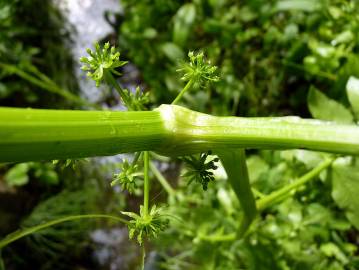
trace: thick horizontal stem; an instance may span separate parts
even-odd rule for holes
[[[158,110],[165,120],[166,129],[172,133],[171,145],[162,150],[170,155],[172,153],[184,153],[205,151],[209,149],[222,149],[245,148],[268,149],[303,149],[353,155],[359,155],[359,126],[353,125],[346,125],[312,119],[304,119],[295,116],[279,117],[246,118],[242,117],[217,117],[192,111],[179,106],[161,105]]]
[[[249,118],[233,117],[217,117],[195,112],[179,106],[171,105],[163,105],[154,111],[134,112],[81,111],[48,110],[0,108],[0,162],[19,162],[23,161],[60,159],[110,155],[121,153],[141,151],[155,151],[164,155],[173,156],[190,154],[202,151],[240,148],[284,149],[293,148],[299,148],[337,153],[359,155],[359,127],[355,125],[343,125],[309,119],[303,119],[296,117]]]
[[[0,108],[0,162],[17,162],[35,160],[48,160],[113,155],[120,153],[158,149],[165,139],[165,132],[162,119],[159,112],[154,111],[140,112],[83,111],[45,110],[27,109]]]

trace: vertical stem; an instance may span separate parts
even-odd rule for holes
[[[175,99],[171,104],[173,105],[177,104],[182,97],[188,89],[192,86],[193,82],[192,78],[191,80],[189,80],[185,86],[178,95]]]
[[[219,156],[225,169],[228,176],[228,180],[230,183],[240,203],[243,210],[244,215],[242,220],[240,226],[238,233],[238,237],[242,238],[249,228],[256,216],[257,211],[256,206],[255,200],[251,189],[246,161],[244,149],[233,150],[233,151],[228,150],[220,153]]]
[[[116,90],[119,94],[124,103],[129,110],[132,110],[129,100],[128,100],[125,92],[119,84],[114,77],[109,71],[105,71],[105,77],[109,84],[111,84]]]
[[[285,186],[282,188],[273,192],[257,201],[257,207],[259,211],[261,211],[282,199],[287,196],[290,195],[290,192],[305,184],[314,178],[327,168],[333,163],[335,159],[331,158],[326,160],[310,171],[290,184]]]
[[[143,201],[144,209],[144,216],[146,216],[148,215],[149,203],[149,194],[150,190],[149,175],[149,155],[148,151],[145,151],[143,156],[144,162],[144,203]]]
[[[142,251],[141,266],[141,270],[144,270],[145,266],[145,262],[146,252],[145,245],[143,242],[141,250]]]

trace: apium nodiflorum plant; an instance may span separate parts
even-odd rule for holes
[[[221,161],[231,185],[240,203],[243,213],[236,232],[229,236],[239,238],[244,237],[257,213],[316,176],[325,169],[329,168],[338,154],[359,155],[359,127],[355,125],[347,125],[296,117],[266,117],[262,118],[218,117],[197,112],[177,105],[192,90],[204,88],[210,83],[218,81],[217,68],[206,60],[203,53],[189,52],[189,62],[182,65],[178,70],[183,74],[182,79],[186,84],[171,104],[164,104],[152,110],[148,110],[149,96],[137,88],[135,93],[121,87],[115,77],[121,74],[116,70],[127,62],[120,60],[120,53],[107,43],[102,47],[97,44],[94,51],[87,49],[89,56],[81,58],[83,68],[98,85],[105,83],[116,89],[123,103],[129,110],[120,112],[108,111],[89,111],[0,108],[0,162],[20,162],[40,160],[56,160],[75,159],[87,157],[113,155],[121,153],[135,153],[133,160],[124,160],[121,166],[121,172],[114,175],[113,185],[118,184],[132,194],[143,180],[143,202],[138,213],[121,212],[127,218],[102,215],[88,215],[68,217],[10,234],[0,242],[0,250],[11,242],[36,231],[61,222],[82,218],[112,218],[128,225],[130,238],[135,238],[142,247],[144,260],[145,242],[167,228],[172,217],[166,213],[165,208],[155,205],[150,206],[150,179],[149,174],[151,170],[167,192],[175,197],[175,191],[157,169],[151,161],[151,157],[158,154],[171,157],[179,157],[185,163],[188,170],[184,177],[188,178],[189,183],[202,185],[204,191],[214,179],[213,172]],[[261,198],[256,201],[251,190],[245,158],[245,148],[270,149],[290,149],[297,148],[328,152],[334,154],[311,171],[288,186]]]

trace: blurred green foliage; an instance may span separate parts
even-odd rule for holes
[[[78,84],[73,72],[74,62],[70,50],[70,27],[65,21],[63,16],[55,5],[50,0],[12,0],[6,1],[2,0],[0,3],[0,105],[21,107],[30,105],[39,107],[51,104],[51,107],[62,107],[66,105],[66,102],[55,95],[43,91],[39,86],[32,83],[30,78],[34,78],[43,83],[49,83],[49,79],[59,87],[75,92],[78,91]],[[16,72],[5,65],[13,65],[20,71]],[[26,75],[19,77],[19,73]]]
[[[137,1],[124,0],[120,2],[124,7],[123,14],[119,21],[118,34],[119,45],[128,59],[138,67],[144,82],[151,91],[154,101],[161,103],[167,103],[175,97],[180,86],[176,72],[176,64],[182,61],[188,51],[203,50],[213,64],[219,67],[221,82],[201,93],[193,94],[186,103],[195,109],[222,115],[232,114],[253,116],[258,115],[264,116],[276,114],[293,114],[308,115],[305,104],[305,99],[310,83],[326,91],[329,95],[344,102],[343,88],[350,74],[359,76],[358,59],[357,55],[358,49],[359,9],[357,1],[337,0],[305,1],[289,0],[251,1],[216,0],[170,1],[157,0],[153,1],[143,0]]]

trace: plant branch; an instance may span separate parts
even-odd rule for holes
[[[79,105],[83,105],[91,107],[99,108],[101,107],[87,101],[68,91],[59,87],[51,80],[46,76],[42,74],[40,79],[37,78],[13,65],[2,63],[0,63],[0,67],[8,71],[8,72],[13,73],[25,80],[26,80],[39,87],[47,91],[60,96]],[[40,72],[36,70],[38,76]]]
[[[125,92],[119,84],[114,77],[111,72],[107,71],[105,71],[105,77],[108,83],[114,87],[119,94],[125,105],[129,110],[133,110],[133,108],[131,108],[131,105]]]
[[[148,151],[145,151],[143,155],[144,165],[144,205],[144,216],[146,216],[148,215],[149,205],[149,194],[150,190],[149,167],[149,155]]]
[[[180,100],[185,93],[190,89],[193,84],[193,79],[192,79],[188,81],[185,86],[173,101],[171,104],[174,105],[176,105]]]
[[[16,231],[7,235],[7,236],[0,241],[0,250],[9,244],[19,239],[31,234],[35,233],[48,227],[56,225],[64,222],[82,219],[88,219],[99,218],[112,219],[120,222],[126,224],[129,222],[122,218],[115,216],[108,215],[102,214],[88,214],[86,215],[80,215],[68,216],[47,222],[46,223]]]
[[[305,184],[316,177],[318,175],[324,170],[331,166],[335,159],[331,158],[332,159],[327,159],[309,172],[296,180],[290,184],[285,186],[282,188],[273,192],[257,201],[257,207],[259,211],[261,211],[272,205],[280,200],[281,200],[291,195],[291,191],[295,190],[299,187]]]

